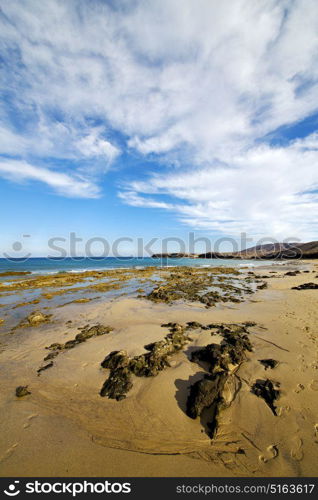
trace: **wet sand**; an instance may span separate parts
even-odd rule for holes
[[[52,320],[45,324],[12,330],[4,325],[11,325],[9,317],[1,327],[1,364],[0,475],[5,476],[283,476],[317,476],[318,423],[317,290],[291,290],[295,286],[310,282],[318,283],[317,275],[318,267],[315,262],[296,263],[253,269],[256,276],[271,276],[262,280],[268,287],[258,290],[241,303],[225,302],[209,308],[198,302],[157,303],[134,296],[118,296],[110,300],[103,298],[95,301],[72,303],[46,311],[38,304],[30,307],[52,314]],[[212,440],[208,433],[209,410],[194,421],[186,415],[186,404],[190,386],[206,375],[206,368],[190,361],[191,352],[215,341],[209,331],[198,329],[191,332],[192,341],[169,359],[171,365],[153,377],[133,377],[133,387],[122,401],[102,398],[99,393],[110,372],[99,365],[111,351],[125,349],[130,357],[144,353],[146,344],[162,340],[169,331],[162,323],[175,322],[184,325],[192,320],[202,324],[255,322],[248,335],[253,349],[228,379],[223,394],[226,404],[219,412],[217,430]],[[45,348],[54,343],[64,343],[73,339],[81,326],[98,324],[111,326],[113,330],[106,335],[93,337],[71,349],[63,350],[54,360],[54,365],[38,375],[37,371],[43,364],[43,358],[50,352]],[[273,381],[280,393],[276,403],[276,416],[264,400],[250,391],[257,379]],[[31,394],[21,398],[15,397],[15,387],[27,384]],[[279,361],[277,367],[266,369],[258,360],[269,358]],[[302,271],[295,276],[285,276],[286,272],[295,268]]]

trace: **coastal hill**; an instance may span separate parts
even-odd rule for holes
[[[260,245],[236,252],[226,252],[222,253],[216,252],[211,252],[199,254],[187,253],[173,253],[153,254],[151,258],[204,258],[208,259],[212,258],[227,259],[301,259],[318,259],[318,241],[311,241],[313,242],[301,243],[276,243]]]

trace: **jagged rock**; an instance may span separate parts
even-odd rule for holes
[[[314,289],[318,289],[318,284],[311,282],[307,283],[305,283],[298,286],[292,287],[293,290],[299,290]]]
[[[123,368],[118,368],[111,372],[109,377],[104,383],[102,388],[99,394],[103,397],[107,396],[111,399],[115,399],[119,401],[125,398],[127,393],[133,386],[131,378],[131,373],[127,367],[121,367]]]
[[[257,396],[265,400],[266,403],[269,407],[275,416],[277,416],[276,409],[274,405],[274,401],[279,398],[280,391],[274,388],[272,381],[268,379],[264,380],[258,378],[251,389],[251,392]]]
[[[18,386],[15,391],[16,397],[20,398],[26,396],[26,395],[30,395],[32,393],[28,390],[28,386]]]
[[[266,370],[269,368],[273,369],[278,365],[278,361],[277,361],[273,359],[269,358],[270,359],[262,359],[258,361],[265,367],[265,371]]]
[[[103,325],[102,324],[98,324],[96,325],[91,327],[88,325],[80,329],[82,333],[77,334],[75,338],[76,341],[81,342],[82,342],[92,337],[97,336],[98,336],[110,333],[113,329],[112,327]]]
[[[114,370],[118,368],[122,368],[128,366],[129,362],[130,361],[126,351],[122,350],[120,351],[113,351],[106,356],[104,360],[101,364],[102,367],[107,369]]]
[[[91,327],[88,325],[78,329],[82,331],[74,337],[75,339],[70,340],[63,344],[58,343],[54,343],[45,348],[56,352],[50,357],[56,357],[60,351],[73,348],[77,345],[95,336],[98,336],[110,333],[113,329],[112,327],[98,324]],[[49,355],[43,360],[50,359]]]
[[[245,358],[245,351],[252,351],[252,346],[247,335],[248,331],[248,326],[255,326],[255,322],[247,322],[243,324],[211,324],[206,326],[212,330],[216,329],[218,334],[222,335],[223,339],[220,344],[210,344],[202,348],[195,351],[191,354],[191,361],[199,362],[202,361],[208,363],[210,375],[197,382],[191,387],[187,402],[187,414],[192,418],[199,417],[205,408],[209,408],[211,414],[209,423],[210,435],[212,437],[216,430],[219,411],[223,402],[222,393],[225,384],[229,378],[234,367],[239,365]]]
[[[187,414],[189,417],[194,419],[201,415],[202,411],[206,408],[209,408],[212,404],[216,404],[220,402],[221,398],[221,393],[223,389],[226,378],[226,373],[217,373],[211,376],[207,376],[203,379],[198,381],[190,387],[190,393],[187,402]]]
[[[171,355],[180,350],[190,339],[184,332],[184,328],[180,325],[176,323],[169,323],[161,326],[170,327],[170,333],[165,336],[163,340],[143,346],[148,352],[132,358],[128,356],[126,351],[114,351],[107,355],[101,364],[102,367],[110,369],[110,373],[109,377],[104,384],[100,394],[112,398],[119,400],[123,399],[124,395],[131,389],[132,385],[130,377],[128,382],[128,374],[133,374],[139,377],[151,377],[155,376],[161,371],[170,366],[168,359]],[[120,398],[116,397],[120,394]]]
[[[192,353],[191,357],[191,361],[201,361],[209,363],[210,367],[210,372],[220,371],[225,370],[225,371],[230,369],[230,365],[237,365],[245,359],[245,351],[252,351],[252,346],[249,339],[245,333],[234,333],[230,331],[224,331],[220,334],[224,335],[221,344],[210,344]]]

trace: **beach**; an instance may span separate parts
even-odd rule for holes
[[[152,477],[165,476],[194,477],[233,477],[317,476],[318,412],[317,289],[294,289],[306,283],[318,284],[318,262],[307,260],[264,264],[253,267],[157,268],[76,272],[63,274],[7,276],[0,282],[0,350],[2,389],[1,393],[0,472],[1,476],[67,476]],[[223,380],[217,394],[217,407],[203,406],[196,418],[189,417],[189,396],[194,385],[202,380],[215,381],[220,375]],[[139,367],[158,346],[165,352],[161,365]],[[206,345],[220,345],[220,357],[214,365],[208,362]],[[101,391],[110,376],[114,376],[113,399],[108,383],[102,398]],[[122,365],[108,355],[124,351]],[[124,372],[126,386],[115,386]],[[20,398],[15,392],[17,387],[27,388]],[[241,348],[239,357],[233,361],[233,350]],[[244,345],[233,344],[233,338],[239,338]]]

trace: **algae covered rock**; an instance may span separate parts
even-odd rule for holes
[[[111,372],[109,377],[104,383],[100,393],[102,397],[108,396],[108,398],[113,399],[120,401],[126,397],[126,393],[131,389],[133,385],[132,380],[131,373],[127,367],[121,367]]]
[[[46,348],[50,350],[56,351],[60,351],[72,348],[81,343],[93,337],[107,334],[114,330],[112,327],[99,324],[92,326],[87,325],[78,329],[82,331],[74,337],[76,338],[70,340],[63,344],[58,343],[54,343],[47,347]]]
[[[47,323],[50,319],[52,315],[46,315],[44,314],[40,311],[34,311],[28,315],[26,319],[30,327],[31,326],[36,326],[43,323]]]
[[[75,336],[75,338],[68,341],[64,343],[53,343],[45,348],[51,351],[44,359],[44,361],[48,361],[56,357],[63,351],[73,348],[81,343],[85,342],[89,339],[93,337],[108,334],[114,329],[107,325],[97,324],[93,326],[86,325],[80,328],[79,327],[80,333]],[[39,368],[38,373],[54,365],[52,361],[50,363]]]
[[[130,361],[126,351],[122,350],[120,351],[113,351],[107,355],[101,364],[102,367],[107,369],[114,370],[118,368],[122,368],[128,366]]]

